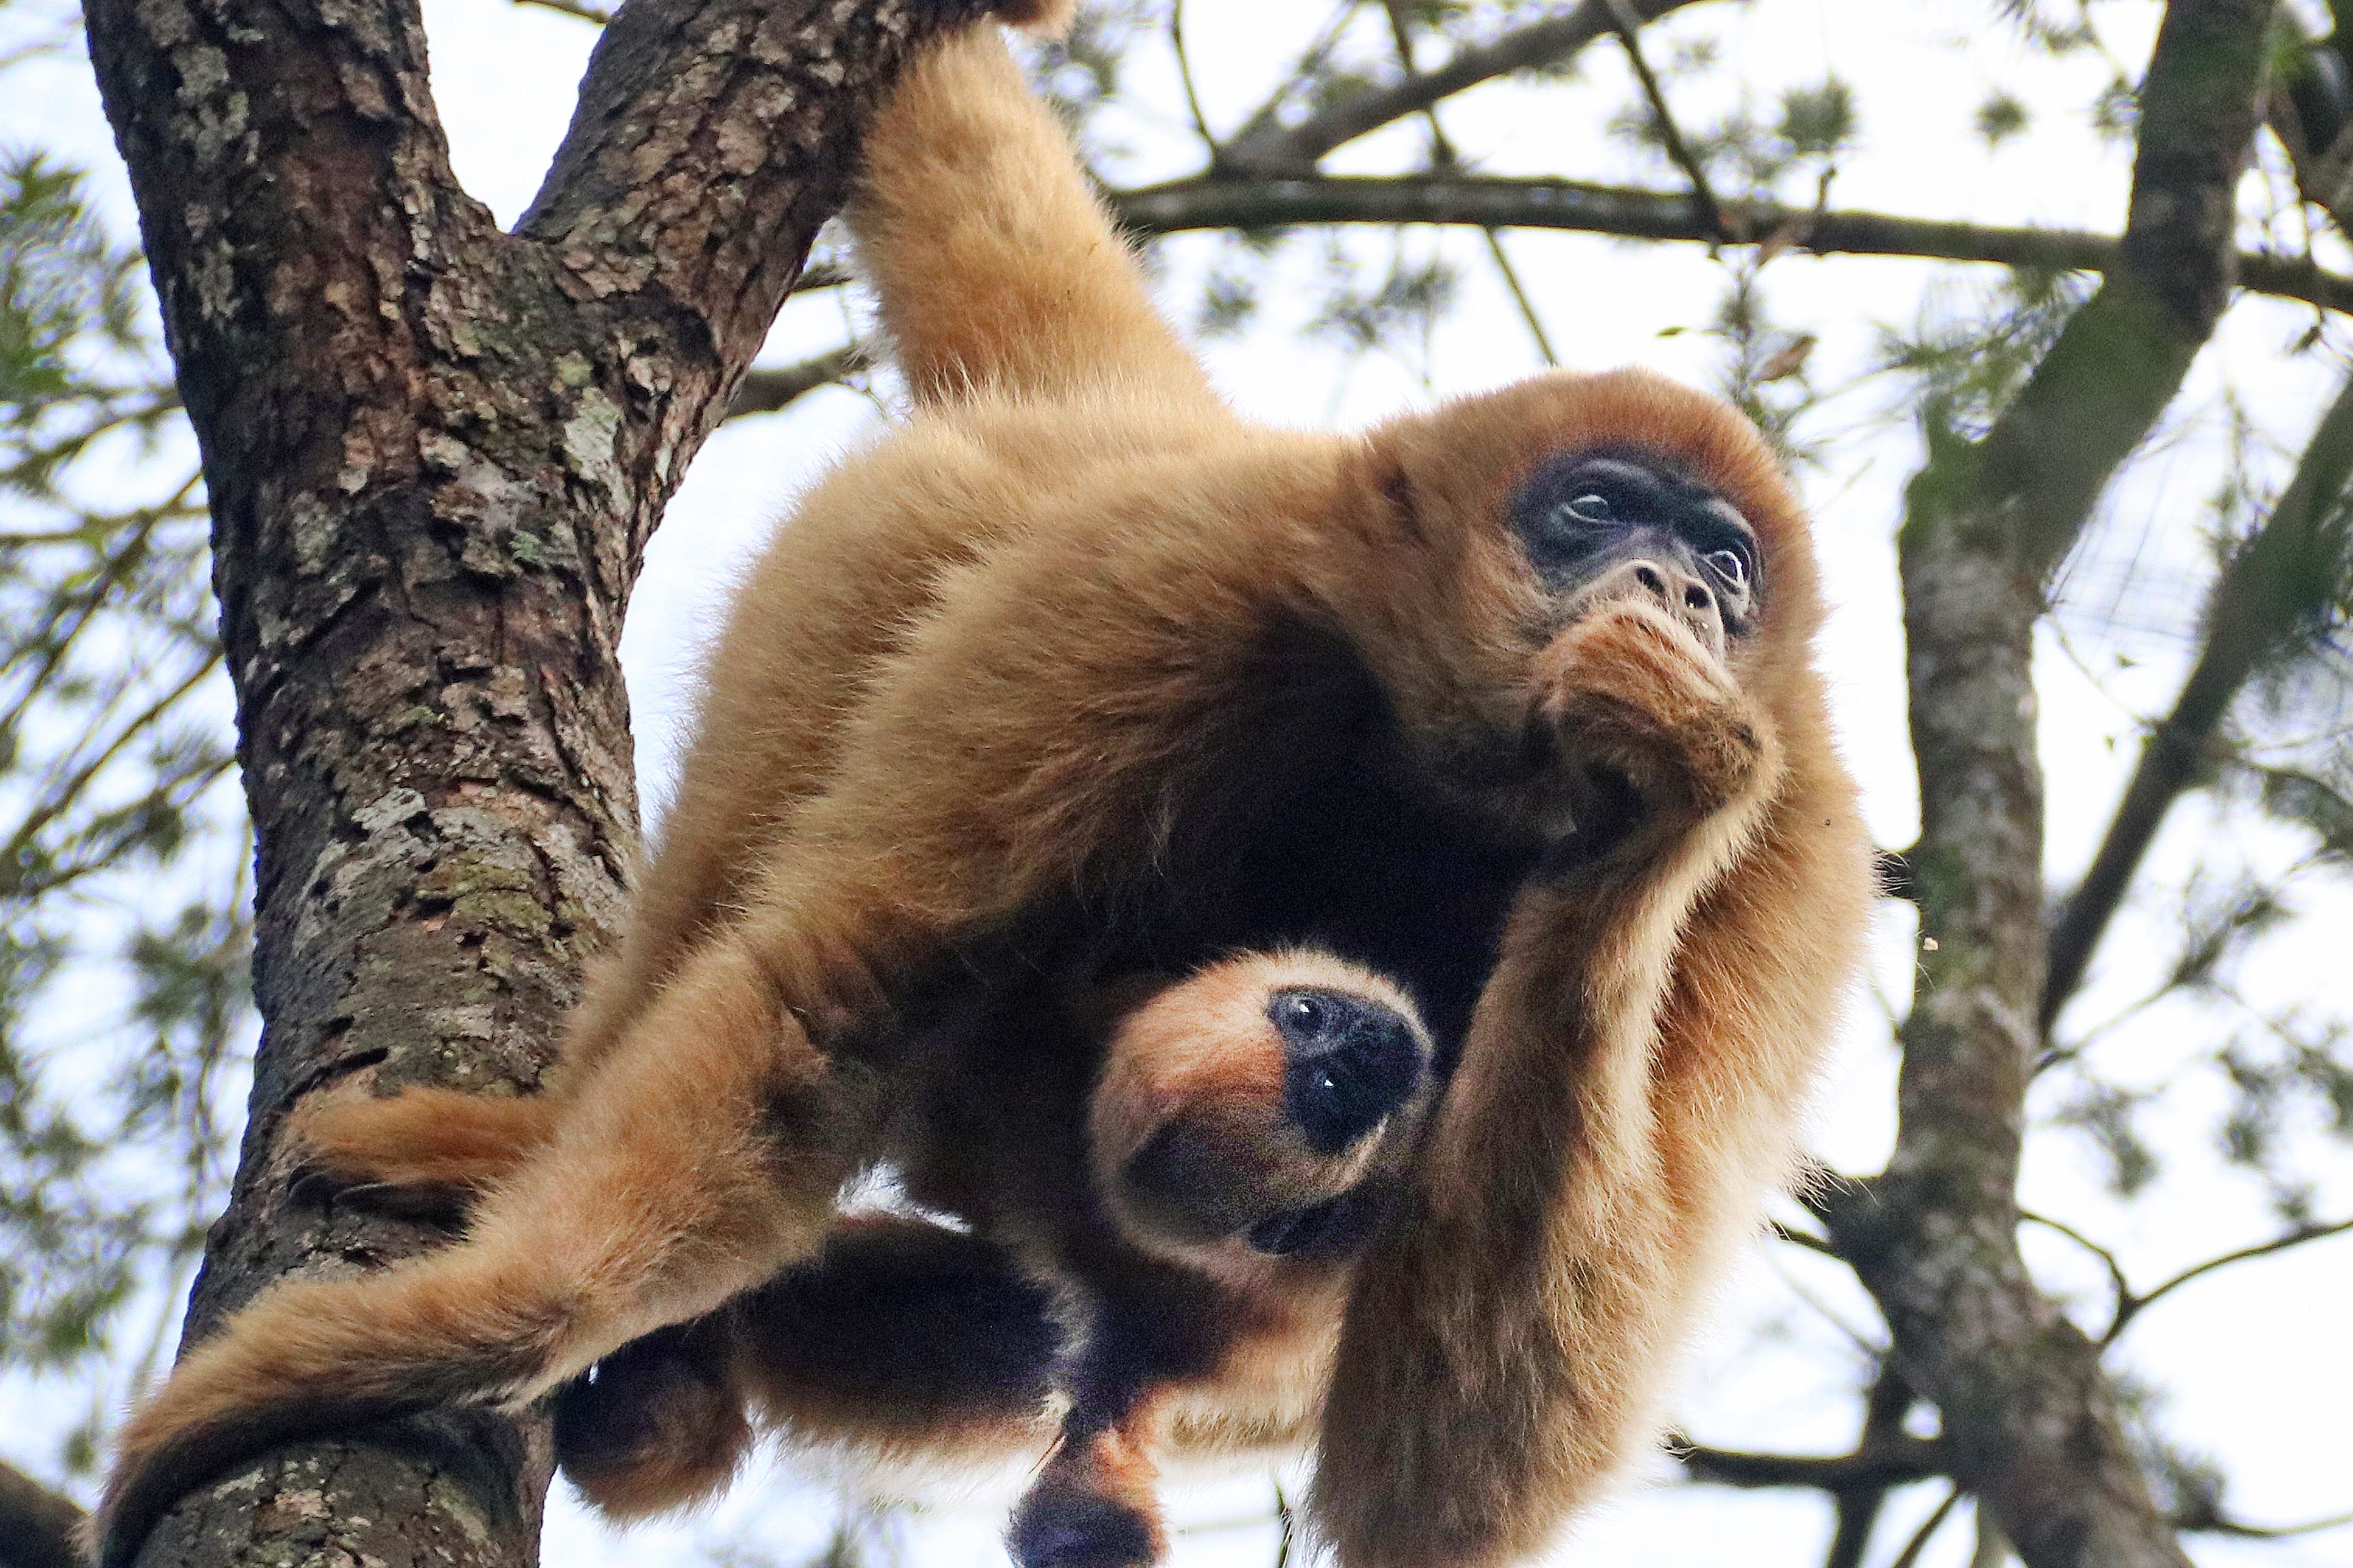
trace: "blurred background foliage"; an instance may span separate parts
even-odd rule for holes
[[[50,1464],[66,1474],[88,1475],[100,1426],[172,1342],[177,1289],[226,1189],[238,1069],[249,1047],[243,833],[232,777],[233,739],[216,636],[202,489],[136,247],[93,212],[84,174],[41,146],[0,147],[0,1361],[59,1391],[88,1387]],[[16,38],[0,70],[0,89],[37,49],[79,47],[72,37]]]

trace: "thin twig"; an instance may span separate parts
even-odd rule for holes
[[[1464,46],[1424,76],[1350,93],[1322,106],[1300,123],[1284,127],[1275,116],[1288,99],[1288,87],[1252,116],[1225,145],[1226,160],[1231,168],[1292,174],[1308,171],[1336,148],[1479,84],[1524,70],[1559,65],[1612,29],[1608,0],[1586,1],[1508,31],[1485,43]],[[1636,0],[1635,13],[1646,21],[1693,4],[1698,0]],[[1336,27],[1311,54],[1315,64],[1338,35]],[[1310,64],[1304,60],[1284,81],[1295,82]],[[1354,6],[1342,6],[1343,22]]]
[[[1962,1495],[1960,1488],[1955,1487],[1933,1513],[1926,1519],[1896,1558],[1889,1564],[1889,1568],[1913,1568],[1930,1540],[1950,1514]]]
[[[1826,1238],[1797,1228],[1779,1221],[1772,1221],[1767,1228],[1775,1238],[1836,1259],[1840,1255],[1834,1246]]]
[[[1745,239],[1746,235],[1732,232],[1702,164],[1682,135],[1666,100],[1662,84],[1645,58],[1637,37],[1641,23],[1629,0],[1608,0],[1614,29],[1647,99],[1664,148],[1692,184],[1691,198],[1704,227],[1723,241]]]
[[[1171,46],[1181,86],[1192,122],[1207,151],[1209,165],[1214,169],[1219,161],[1220,146],[1210,131],[1198,96],[1184,35],[1184,0],[1172,0],[1168,28]]]
[[[2288,1526],[2259,1526],[2231,1519],[2219,1514],[2177,1519],[2176,1527],[2187,1531],[2222,1535],[2236,1538],[2263,1540],[2284,1539],[2353,1526],[2353,1510]]]
[[[535,5],[601,26],[608,25],[613,17],[613,12],[582,0],[514,0],[517,5]]]
[[[1497,230],[1492,226],[1482,229],[1491,258],[1517,308],[1545,365],[1556,366],[1559,362],[1535,306],[1501,242]],[[1385,10],[1403,80],[1409,83],[1418,80],[1420,74],[1401,0],[1386,0]],[[1462,168],[1461,161],[1445,132],[1433,100],[1420,110],[1430,130],[1433,172],[1452,172]]]
[[[2135,1299],[2119,1259],[2111,1249],[2094,1242],[2069,1225],[2052,1217],[2031,1211],[2021,1209],[2020,1219],[2041,1226],[2063,1237],[2095,1257],[2103,1265],[2109,1278],[2113,1291],[2110,1335],[2125,1313],[2126,1304]]]
[[[2281,1252],[2309,1242],[2353,1231],[2353,1216],[2329,1223],[2300,1225],[2269,1240],[2215,1257],[2179,1272],[2146,1292],[2129,1298],[2099,1342],[2103,1349],[2114,1342],[2125,1327],[2151,1304],[2185,1284],[2230,1265]]]

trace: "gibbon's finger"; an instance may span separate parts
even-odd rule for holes
[[[749,955],[723,942],[706,948],[664,993],[593,1080],[566,1103],[553,1138],[484,1201],[468,1241],[369,1279],[290,1285],[264,1297],[193,1353],[126,1428],[99,1529],[104,1568],[128,1563],[162,1510],[201,1478],[274,1443],[438,1405],[527,1401],[647,1331],[703,1315],[819,1244],[848,1163],[847,1113],[824,1060],[780,1010]]]

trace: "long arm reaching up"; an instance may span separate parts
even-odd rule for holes
[[[1063,397],[1107,384],[1196,404],[1213,401],[1198,364],[1155,311],[1135,263],[1077,164],[1068,135],[1028,88],[997,32],[984,26],[943,45],[910,69],[864,142],[865,176],[848,213],[901,368],[919,402],[955,400],[980,387],[1025,399]]]

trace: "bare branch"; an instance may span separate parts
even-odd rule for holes
[[[568,132],[516,233],[548,246],[568,274],[567,287],[628,320],[620,337],[710,344],[721,361],[747,363],[797,278],[812,238],[844,195],[864,113],[827,117],[815,141],[800,137],[811,103],[838,101],[842,80],[887,79],[923,37],[985,11],[978,0],[958,5],[901,4],[851,7],[761,5],[755,0],[632,0],[598,38]],[[744,148],[763,149],[746,168]]]
[[[2042,993],[2044,798],[2032,705],[2034,645],[2051,574],[2074,543],[2107,483],[2162,414],[2216,322],[2234,262],[2228,223],[2240,167],[2253,133],[2271,0],[2171,0],[2143,85],[2130,217],[2110,269],[1982,437],[1934,431],[1926,467],[1909,483],[1899,542],[1921,834],[1910,855],[1925,936],[1922,985],[1903,1030],[1896,1149],[1885,1173],[1857,1193],[1830,1193],[1817,1204],[1831,1235],[1886,1318],[1905,1375],[1939,1410],[1958,1486],[1989,1510],[2031,1568],[2099,1563],[2187,1568],[2187,1559],[2135,1456],[2097,1350],[2039,1289],[2018,1251],[2016,1194],[2033,1018]]]
[[[1691,197],[1683,194],[1546,178],[1525,179],[1439,174],[1390,177],[1249,178],[1217,174],[1109,195],[1122,223],[1145,236],[1212,228],[1257,229],[1329,224],[1423,224],[1535,228],[1706,243],[1717,237],[1696,217]],[[1739,232],[1768,236],[1801,252],[1915,258],[2109,274],[2124,265],[2118,238],[2080,230],[2006,227],[1864,212],[1792,207],[1776,203],[1742,201],[1725,204],[1727,221]],[[2310,260],[2252,253],[2235,258],[2239,284],[2255,292],[2297,300],[2353,314],[2353,279],[2326,271]]]
[[[2100,1261],[2108,1276],[2111,1287],[2111,1326],[2100,1342],[2104,1345],[2113,1337],[2135,1297],[2120,1261],[2112,1250],[2093,1241],[2073,1227],[2056,1219],[2031,1211],[2021,1209],[2019,1215],[2021,1220],[2041,1226],[2063,1237],[2092,1255]]]
[[[1914,1568],[1926,1547],[1951,1513],[1962,1496],[1961,1489],[1956,1487],[1921,1525],[1902,1551],[1890,1563],[1889,1568]]]
[[[1570,11],[1510,32],[1488,44],[1463,48],[1437,68],[1388,86],[1355,94],[1325,108],[1293,127],[1282,127],[1269,117],[1259,117],[1225,146],[1219,167],[1235,172],[1294,173],[1308,170],[1333,150],[1381,127],[1420,111],[1448,97],[1494,78],[1565,60],[1616,26],[1609,0],[1586,0]],[[1694,4],[1696,0],[1633,0],[1630,9],[1645,22]]]
[[[2353,380],[2348,382],[2320,422],[2293,477],[2260,531],[2227,563],[2212,593],[2200,655],[2170,712],[2150,734],[2099,851],[2051,931],[2039,1022],[2046,1034],[2079,986],[2094,952],[2168,810],[2203,773],[2222,720],[2254,671],[2332,600],[2348,570],[2347,484],[2353,474]]]
[[[1683,171],[1692,185],[1691,199],[1698,223],[1718,241],[1738,237],[1727,229],[1724,207],[1718,203],[1704,166],[1683,136],[1660,81],[1642,53],[1637,36],[1641,19],[1635,12],[1630,0],[1609,0],[1612,25],[1651,110],[1655,128],[1671,160]]]
[[[1835,1527],[1822,1568],[1862,1568],[1874,1530],[1894,1482],[1875,1478],[1835,1493]],[[1875,1452],[1904,1437],[1903,1424],[1916,1398],[1910,1385],[1890,1358],[1883,1358],[1867,1397],[1865,1415],[1858,1449]]]
[[[1806,1488],[1841,1493],[1859,1487],[1894,1486],[1949,1474],[1949,1459],[1940,1442],[1900,1434],[1840,1456],[1793,1456],[1717,1449],[1694,1444],[1680,1435],[1669,1436],[1668,1449],[1694,1480],[1744,1489]]]
[[[2300,1225],[2267,1241],[2228,1252],[2183,1269],[2146,1292],[2126,1296],[2100,1343],[2104,1347],[2114,1342],[2126,1326],[2146,1308],[2180,1287],[2220,1269],[2237,1263],[2276,1254],[2311,1242],[2353,1231],[2353,1215],[2335,1222]]]
[[[2285,1539],[2353,1526],[2353,1510],[2295,1524],[2281,1526],[2261,1526],[2231,1518],[2213,1510],[2177,1516],[2177,1527],[2187,1531],[2222,1535],[2241,1539],[2271,1540]]]
[[[1777,1239],[1831,1258],[1838,1258],[1836,1248],[1829,1239],[1776,1221],[1769,1224],[1770,1234]]]
[[[10,1465],[0,1463],[0,1568],[85,1568],[86,1561],[75,1542],[85,1511],[69,1499],[48,1489]]]
[[[853,342],[791,365],[746,371],[731,399],[724,417],[732,419],[747,415],[776,411],[821,386],[836,383],[871,363],[865,348]]]

